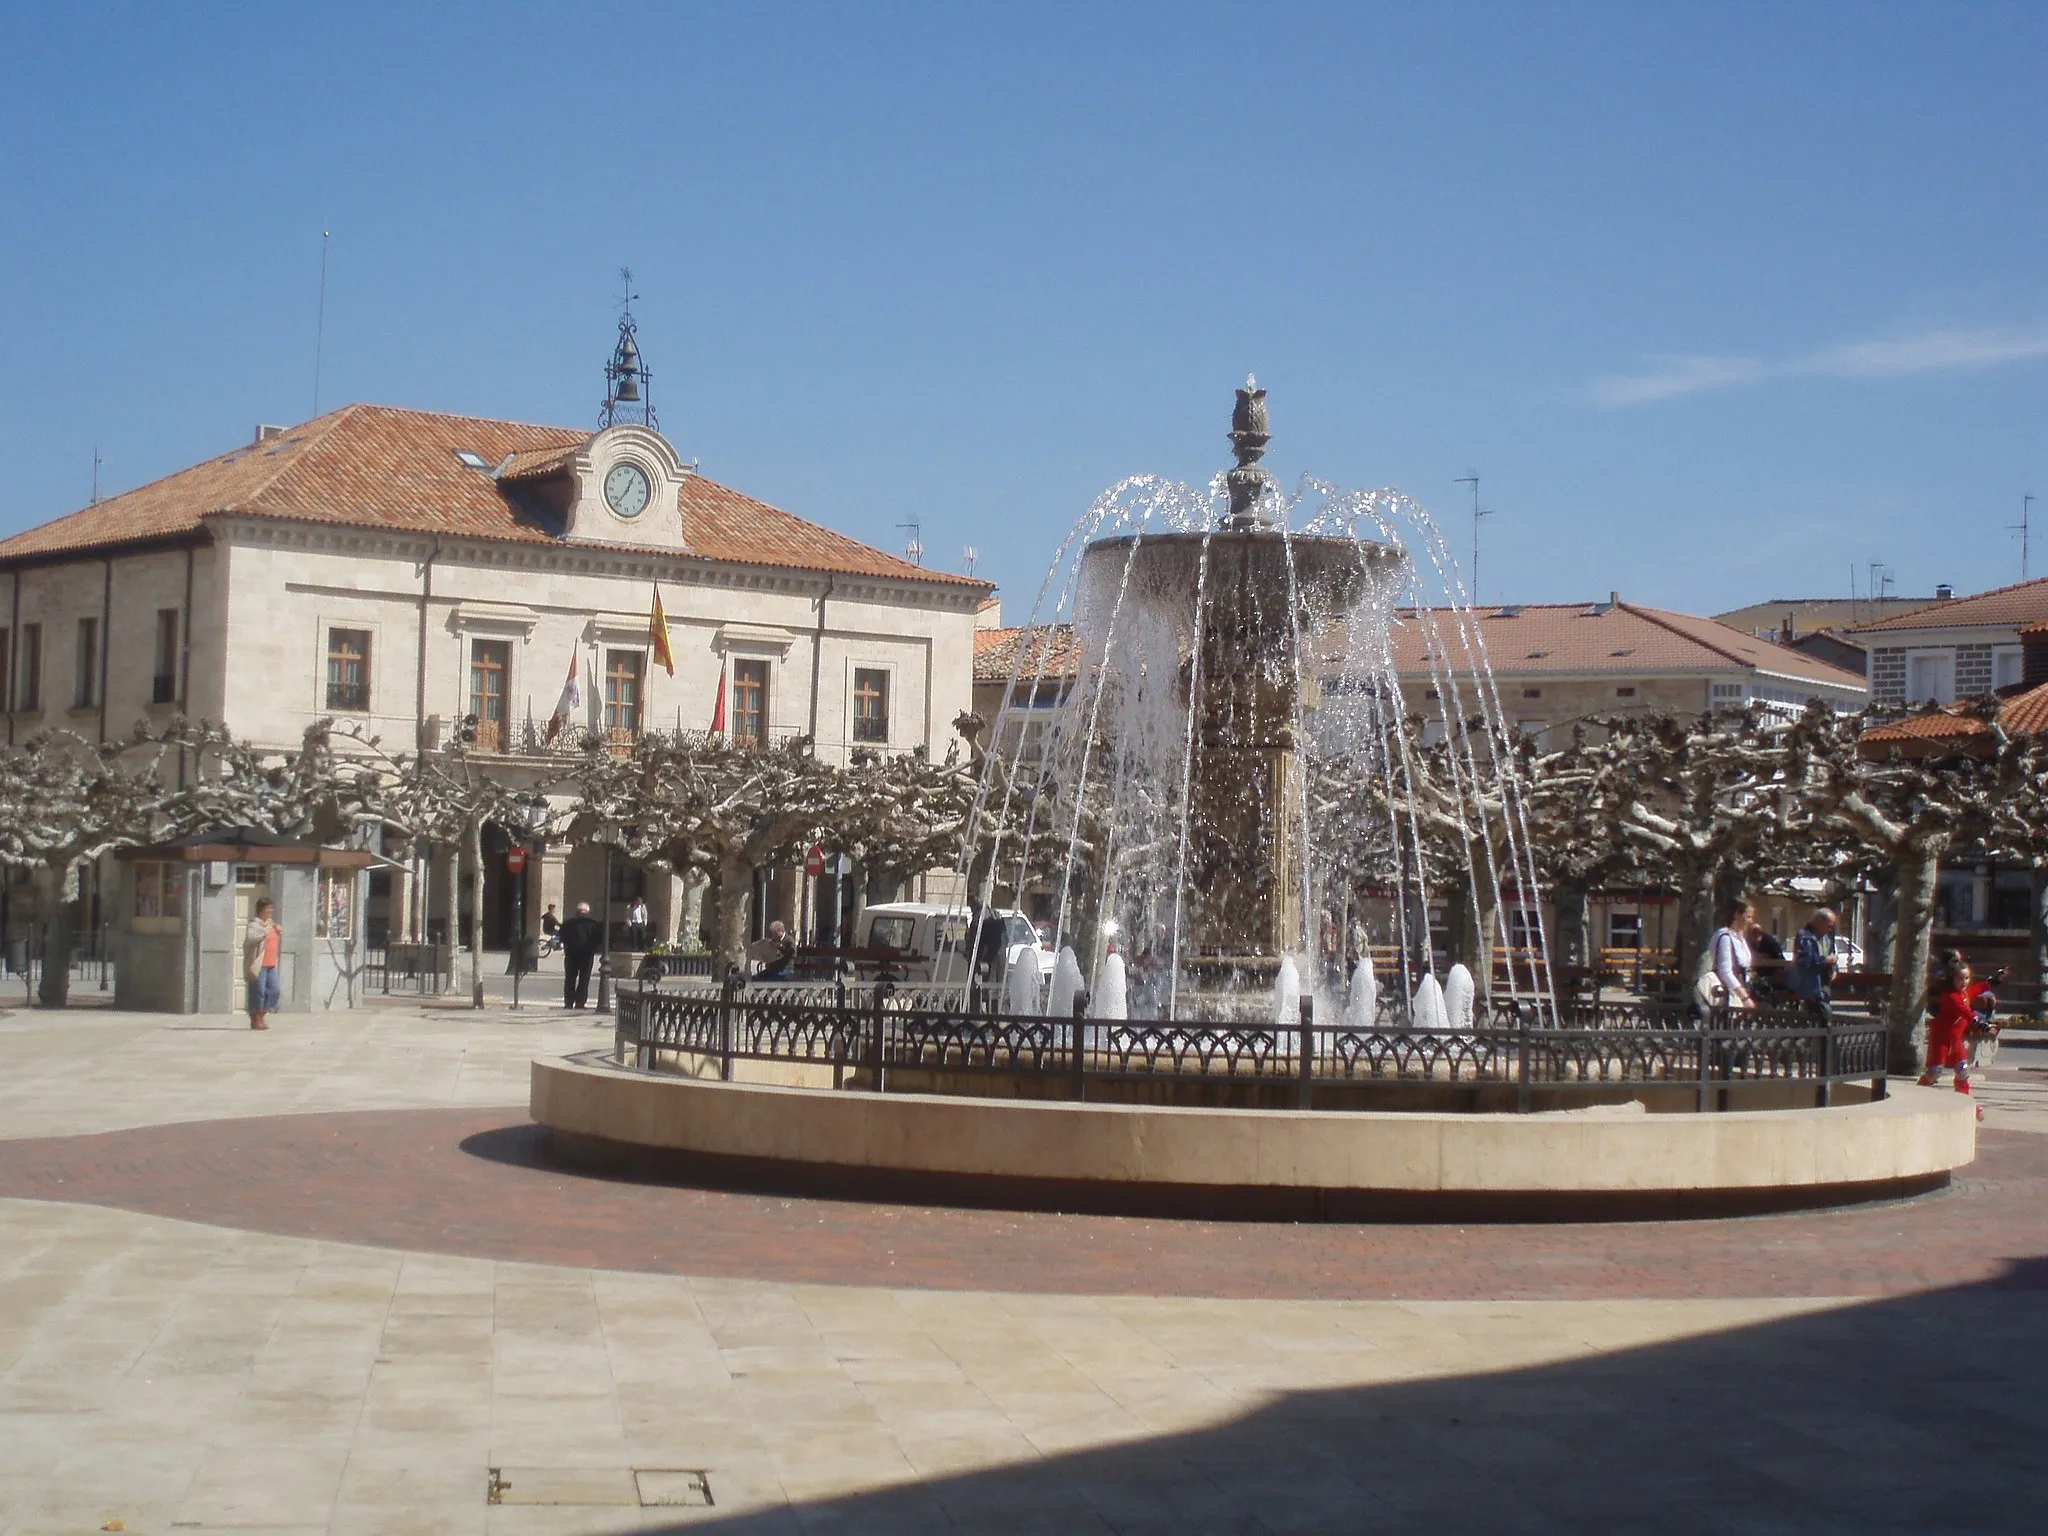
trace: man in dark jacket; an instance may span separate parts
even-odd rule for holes
[[[560,938],[565,958],[564,1007],[581,1009],[586,1005],[590,977],[594,960],[604,940],[601,925],[590,913],[589,903],[577,903],[575,914],[561,924]]]

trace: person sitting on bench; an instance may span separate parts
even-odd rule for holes
[[[796,946],[783,921],[777,920],[770,923],[766,935],[749,946],[747,952],[748,959],[760,968],[754,973],[757,980],[789,980],[796,953]]]

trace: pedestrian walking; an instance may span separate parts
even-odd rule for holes
[[[274,920],[274,903],[268,899],[257,901],[243,938],[244,969],[247,983],[247,1006],[251,1030],[267,1030],[267,1015],[276,1008],[280,999],[279,974],[282,929]]]
[[[1803,1000],[1808,1012],[1822,1024],[1831,1021],[1831,987],[1838,968],[1833,953],[1833,936],[1838,923],[1837,913],[1825,907],[1816,911],[1795,935],[1794,956],[1790,976],[1791,989]]]
[[[578,903],[574,915],[560,925],[559,940],[565,954],[564,987],[564,1008],[580,1009],[586,1006],[589,983],[593,962],[603,942],[603,930],[597,919],[591,915],[589,903]]]
[[[629,907],[627,919],[629,946],[634,952],[647,950],[650,924],[649,910],[643,896],[635,898]]]
[[[1953,1071],[1955,1092],[1972,1094],[1967,1038],[1971,1029],[1995,1013],[1995,997],[1991,981],[1977,979],[1960,950],[1945,951],[1928,1004],[1931,1017],[1927,1032],[1927,1068],[1919,1080],[1919,1086],[1938,1087],[1943,1070]],[[1982,1119],[1981,1105],[1976,1114]]]
[[[1705,1015],[1720,1009],[1752,1011],[1757,1007],[1748,981],[1753,955],[1745,936],[1754,921],[1754,908],[1746,899],[1736,898],[1727,909],[1724,924],[1712,935],[1695,988],[1695,1007]]]

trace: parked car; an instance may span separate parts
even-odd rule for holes
[[[856,932],[856,947],[865,950],[893,950],[905,956],[899,975],[906,981],[951,983],[967,981],[970,962],[969,914],[963,906],[913,902],[892,902],[871,905],[862,910]],[[1028,918],[1018,910],[991,910],[990,920],[1002,922],[1006,969],[1023,949],[1037,947],[1038,937]]]

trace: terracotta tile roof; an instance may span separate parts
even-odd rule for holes
[[[560,543],[550,526],[526,513],[490,471],[468,467],[456,455],[471,452],[493,468],[510,455],[525,479],[560,464],[593,434],[583,431],[359,404],[351,405],[0,542],[0,560],[68,554],[112,545],[194,533],[209,515],[226,513],[346,526],[448,534],[525,543]],[[688,553],[712,560],[914,580],[987,589],[986,581],[926,569],[694,475],[680,497]]]
[[[2023,626],[2048,620],[2048,577],[1939,602],[1854,627],[1844,632],[1853,635],[1942,628]]]
[[[1042,675],[1046,678],[1068,679],[1077,675],[1082,650],[1070,624],[1046,626],[999,627],[976,630],[974,638],[974,682],[979,683],[1006,683],[1014,676],[1028,680]]]
[[[1821,631],[1840,631],[1855,624],[1884,618],[1931,605],[1937,599],[1930,597],[1845,598],[1791,598],[1775,599],[1714,615],[1714,620],[1746,633],[1767,630],[1777,635],[1788,617],[1792,620],[1795,636]]]
[[[1988,728],[1983,721],[1971,715],[1950,710],[1936,710],[1873,726],[1863,732],[1860,739],[1864,744],[1954,741],[1986,734]]]
[[[1957,741],[1986,734],[1989,726],[1964,706],[1955,706],[1912,715],[1871,727],[1861,736],[1864,743],[1895,743]],[[2011,736],[2036,736],[2048,734],[2048,683],[2009,691],[2002,695],[1996,718],[1999,725]]]
[[[1723,673],[1746,670],[1842,690],[1864,691],[1865,679],[1798,650],[1759,639],[1711,619],[1621,602],[1513,605],[1479,610],[1476,623],[1496,675],[1633,676]],[[1409,613],[1392,633],[1396,671],[1419,674],[1429,669],[1427,634]],[[1462,649],[1448,614],[1438,614],[1438,628],[1450,660],[1462,664]]]
[[[518,481],[541,478],[556,472],[565,466],[574,455],[576,444],[565,447],[552,447],[518,451],[509,456],[498,473],[501,480]]]

